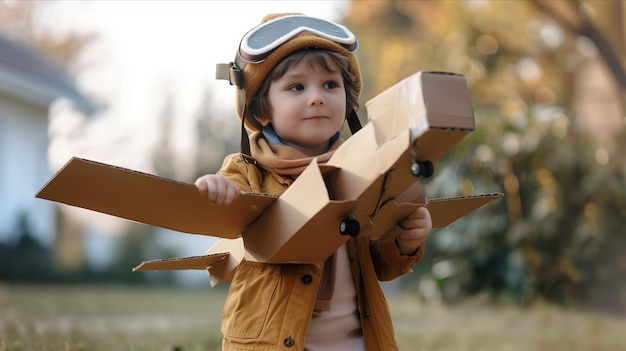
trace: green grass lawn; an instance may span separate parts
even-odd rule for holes
[[[225,288],[184,290],[155,288],[60,286],[0,286],[0,351],[17,350],[60,350],[64,351],[91,350],[186,350],[219,350],[221,341],[219,329],[222,308],[226,293]],[[626,317],[612,317],[560,309],[553,306],[538,306],[526,308],[469,303],[452,307],[425,305],[409,294],[393,294],[388,297],[401,350],[439,351],[494,350],[511,351],[518,350],[575,351],[626,350]]]

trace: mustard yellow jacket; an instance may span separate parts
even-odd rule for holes
[[[225,304],[222,318],[223,350],[252,350],[256,351],[293,350],[303,350],[308,327],[316,300],[323,264],[266,264],[244,260],[236,269]],[[348,240],[347,245],[352,275],[357,294],[359,312],[365,344],[368,351],[383,351],[398,350],[387,303],[378,282],[390,280],[411,272],[411,267],[423,257],[423,248],[419,249],[415,256],[401,256],[392,235],[386,235],[389,239],[370,240],[366,235]],[[227,177],[245,191],[280,196],[294,180],[267,171],[246,159],[240,153],[227,156],[219,173]],[[397,227],[390,231],[400,231]]]

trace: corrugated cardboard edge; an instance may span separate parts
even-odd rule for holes
[[[226,257],[230,254],[224,251],[223,253],[219,253],[197,256],[184,257],[152,260],[148,261],[144,261],[135,267],[134,266],[133,271],[149,271],[172,270],[205,270]]]

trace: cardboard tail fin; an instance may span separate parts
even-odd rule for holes
[[[133,271],[149,271],[172,270],[205,270],[229,256],[229,253],[219,253],[215,254],[211,254],[199,256],[184,257],[178,258],[160,259],[145,261],[133,268]]]
[[[448,198],[428,199],[428,204],[427,206],[431,214],[433,228],[441,228],[446,227],[467,214],[489,203],[498,198],[503,197],[503,193],[490,193],[488,194],[480,194],[468,196],[452,197]]]
[[[243,259],[244,253],[243,241],[241,237],[235,239],[221,239],[207,251],[206,255],[144,261],[137,266],[133,268],[133,271],[153,271],[176,270],[207,270],[212,287],[221,282],[227,282],[231,281],[235,269]]]

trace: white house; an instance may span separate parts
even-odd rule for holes
[[[62,97],[69,99],[77,106],[88,114],[95,112],[96,106],[79,92],[69,77],[62,69],[33,50],[0,34],[0,244],[11,245],[16,239],[20,218],[24,218],[31,234],[43,244],[51,244],[56,230],[56,212],[54,204],[36,199],[35,194],[51,176],[47,159],[48,139],[47,130],[49,105],[55,100]]]

